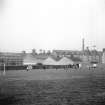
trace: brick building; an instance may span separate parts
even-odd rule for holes
[[[5,63],[6,66],[19,66],[23,65],[23,62],[22,53],[0,53],[0,63],[1,65]]]

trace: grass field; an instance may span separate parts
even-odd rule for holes
[[[89,70],[85,69],[75,70],[67,70],[69,71],[61,70],[44,70],[46,71],[40,70],[35,70],[29,71],[21,70],[15,71],[17,70],[6,71],[6,75],[4,77],[1,72],[0,79],[0,105],[105,105],[105,69],[98,68],[95,70]]]

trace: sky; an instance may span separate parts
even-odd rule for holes
[[[96,49],[98,50],[102,50],[105,46],[105,16],[105,0],[0,0],[0,51],[12,52],[17,51],[21,51],[26,50],[24,51],[29,51],[33,48],[37,50],[41,49],[48,50],[58,49],[67,50],[81,50],[82,48],[82,38],[86,39],[85,40],[85,48],[87,45],[91,49],[93,49],[93,46],[96,45]]]

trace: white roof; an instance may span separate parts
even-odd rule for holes
[[[56,63],[59,65],[65,65],[74,64],[74,62],[70,59],[66,57],[64,57]]]
[[[37,59],[31,55],[29,54],[25,56],[23,60],[23,65],[33,65],[37,64]]]
[[[43,61],[43,64],[46,65],[56,65],[57,64],[57,60],[56,62],[53,58],[49,57]]]

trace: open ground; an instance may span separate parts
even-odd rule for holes
[[[74,70],[74,69],[65,70],[61,69],[57,70],[52,69],[46,70],[33,70],[29,71],[23,70],[12,70],[6,71],[6,73],[7,74],[3,75],[3,71],[0,72],[0,105],[105,105],[105,71],[104,67],[97,67],[99,68],[89,70],[86,68]]]

